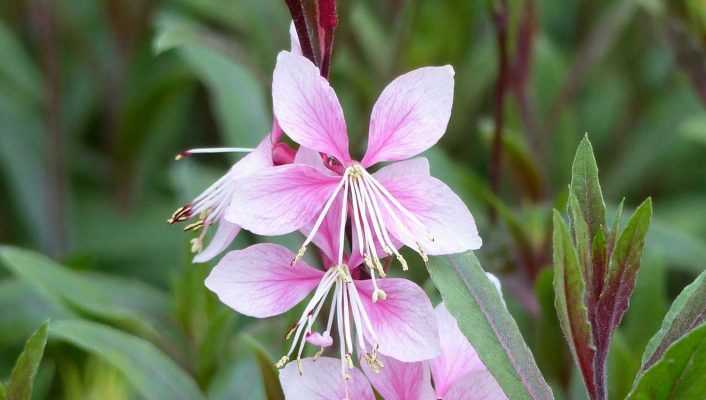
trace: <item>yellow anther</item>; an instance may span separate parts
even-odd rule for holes
[[[293,259],[290,264],[290,266],[294,266],[304,255],[306,251],[306,246],[301,246]]]
[[[284,356],[278,360],[275,364],[276,369],[280,369],[284,367],[289,361],[289,357],[288,356]]]
[[[401,254],[397,254],[396,257],[400,264],[403,271],[407,271],[408,269],[408,265],[406,261]]]
[[[191,253],[195,253],[193,254],[200,253],[203,249],[203,242],[202,237],[198,237],[190,240],[191,246]]]
[[[349,368],[354,368],[354,366],[352,358],[350,353],[347,353],[345,356],[345,358]]]
[[[373,303],[375,303],[379,300],[386,300],[387,296],[385,292],[381,289],[377,288],[373,291],[372,295],[372,299]]]

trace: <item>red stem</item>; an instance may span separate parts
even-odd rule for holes
[[[306,18],[305,18],[302,5],[301,0],[285,0],[291,14],[299,40],[303,55],[315,64],[317,63],[314,57],[313,50],[307,28]]]

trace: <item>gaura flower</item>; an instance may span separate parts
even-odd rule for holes
[[[328,215],[315,239],[326,260],[339,260],[337,264],[329,264],[324,271],[314,268],[303,261],[291,262],[295,254],[285,247],[273,244],[257,244],[242,250],[228,252],[206,278],[206,286],[217,295],[221,301],[240,313],[257,318],[265,318],[284,313],[312,294],[300,318],[285,337],[292,341],[289,350],[277,365],[282,367],[295,356],[300,370],[304,367],[300,360],[307,342],[321,348],[320,354],[333,343],[332,332],[335,321],[338,335],[342,376],[349,376],[348,371],[352,368],[356,348],[372,369],[382,369],[378,354],[384,354],[409,362],[430,359],[439,353],[439,338],[431,303],[422,289],[411,281],[399,278],[360,279],[362,258],[355,253],[357,244],[353,242],[353,254],[346,257],[342,256],[343,237],[341,227],[345,224],[344,201],[339,197],[334,203],[334,209],[339,210]],[[330,298],[329,315],[324,319],[320,312]]]
[[[232,194],[237,180],[261,169],[273,166],[272,155],[272,136],[268,135],[255,149],[237,148],[218,148],[194,149],[181,153],[181,157],[191,154],[225,152],[248,152],[248,154],[232,166],[229,171],[189,203],[177,209],[167,221],[171,224],[196,219],[196,221],[186,226],[185,231],[200,231],[197,237],[191,240],[191,251],[196,254],[193,261],[197,263],[207,262],[219,254],[230,245],[240,230],[240,226],[228,221],[223,217],[227,208],[231,206]],[[208,245],[204,248],[203,242],[209,227],[215,224],[219,226]]]
[[[294,259],[300,258],[313,240],[340,193],[350,205],[354,240],[359,241],[358,251],[371,272],[384,275],[380,259],[393,254],[405,270],[407,264],[396,248],[399,242],[417,251],[426,262],[427,254],[446,254],[480,248],[481,242],[473,217],[458,196],[445,184],[429,175],[428,162],[423,158],[409,159],[428,149],[441,138],[449,121],[453,97],[453,70],[450,66],[421,68],[400,76],[385,88],[373,108],[370,124],[367,150],[361,161],[353,160],[348,151],[348,136],[341,107],[333,90],[311,62],[302,56],[288,52],[280,52],[273,76],[273,106],[275,115],[285,133],[301,146],[329,156],[327,172],[308,164],[297,163],[265,170],[245,178],[233,194],[235,206],[228,209],[226,216],[228,220],[260,235],[279,235],[292,232],[314,222],[309,234]],[[372,173],[367,170],[378,163],[396,161]]]
[[[386,367],[377,371],[362,363],[362,372],[355,368],[349,371],[350,380],[341,379],[336,373],[337,360],[329,358],[314,359],[310,358],[302,360],[302,364],[306,366],[307,374],[300,375],[291,364],[280,371],[280,380],[285,396],[289,400],[338,400],[342,399],[359,400],[374,399],[370,385],[386,400],[503,400],[508,399],[495,379],[480,360],[473,348],[460,331],[456,321],[441,303],[435,310],[441,343],[441,352],[439,356],[427,362],[403,362],[390,357],[381,356],[381,361]]]
[[[230,153],[249,153],[244,158],[232,165],[228,172],[220,178],[189,203],[176,210],[166,222],[173,224],[190,220],[196,220],[185,227],[184,231],[200,231],[197,237],[191,240],[191,251],[196,254],[193,261],[197,263],[207,262],[219,254],[230,245],[240,230],[240,226],[228,221],[223,217],[227,208],[231,206],[233,190],[238,179],[274,165],[274,161],[287,158],[287,147],[278,142],[283,134],[275,118],[270,134],[265,137],[255,149],[234,147],[198,148],[187,150],[177,155],[176,160],[195,154]],[[291,50],[296,54],[301,54],[301,48],[292,22],[290,29]],[[219,225],[209,244],[205,248],[203,243],[209,227],[215,224]]]

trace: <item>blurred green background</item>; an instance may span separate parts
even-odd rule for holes
[[[180,380],[199,387],[210,399],[260,399],[271,376],[266,357],[278,358],[283,348],[282,336],[295,314],[260,322],[237,315],[219,304],[201,284],[211,266],[190,264],[189,234],[165,223],[168,216],[226,170],[232,159],[213,155],[174,162],[174,155],[188,147],[255,145],[271,126],[270,79],[277,51],[288,48],[289,15],[284,2],[273,0],[19,0],[0,3],[0,242],[48,255],[61,266],[29,253],[3,258],[0,268],[0,381],[7,377],[26,337],[46,319],[92,321],[95,332],[63,333],[72,339],[50,342],[33,397],[37,399],[133,399],[161,393],[159,383]],[[478,253],[486,269],[500,275],[509,305],[557,398],[580,399],[581,389],[553,313],[550,260],[551,208],[564,206],[571,162],[578,140],[587,132],[596,150],[605,195],[612,210],[624,196],[629,207],[652,195],[656,214],[632,306],[616,338],[610,378],[611,399],[627,392],[641,353],[676,293],[706,266],[706,3],[699,0],[510,0],[503,14],[501,1],[365,0],[340,2],[331,80],[343,105],[355,155],[364,149],[369,110],[385,84],[399,74],[423,65],[453,64],[457,74],[452,121],[440,144],[428,152],[433,174],[450,184],[467,203],[478,222],[484,246]],[[501,172],[495,194],[489,180],[499,68],[496,18],[506,21],[508,62],[502,136]],[[410,276],[436,296],[421,264]],[[233,247],[243,247],[260,239],[241,234]],[[275,240],[296,247],[301,239],[293,235]],[[156,375],[153,367],[163,362],[171,364]],[[142,352],[132,339],[150,348]]]

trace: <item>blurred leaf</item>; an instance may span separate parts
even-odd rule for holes
[[[253,74],[242,65],[237,63],[228,55],[214,46],[208,47],[207,43],[212,42],[205,33],[190,29],[188,25],[173,18],[164,17],[158,22],[159,34],[155,42],[155,48],[159,52],[175,48],[203,83],[208,87],[212,97],[213,106],[223,134],[225,144],[243,147],[254,147],[270,130],[271,118],[267,109],[262,87]]]
[[[52,338],[66,341],[78,347],[103,359],[121,371],[127,380],[142,396],[149,400],[173,399],[194,400],[205,399],[193,379],[182,370],[172,361],[151,344],[139,338],[101,324],[79,320],[65,320],[51,323],[50,332]]]
[[[144,334],[156,337],[165,331],[157,327],[164,327],[169,310],[169,305],[164,294],[142,283],[126,281],[115,278],[100,278],[96,276],[76,273],[63,267],[44,256],[30,251],[3,245],[0,249],[0,258],[9,269],[19,277],[38,288],[51,299],[59,299],[79,310],[92,316],[123,324]]]
[[[48,319],[56,320],[70,318],[75,316],[71,311],[59,303],[47,300],[32,286],[22,281],[15,279],[0,280],[0,349],[6,344],[11,344],[24,339],[39,325]]]
[[[646,256],[638,276],[634,292],[630,301],[630,307],[626,314],[622,329],[626,344],[635,354],[642,354],[651,337],[659,330],[661,322],[667,311],[668,306],[666,288],[667,276],[665,268],[661,260],[656,260]]]
[[[669,225],[663,220],[657,219],[653,223],[647,238],[647,251],[663,260],[668,265],[676,266],[691,272],[700,273],[704,268],[704,260],[706,260],[706,243],[702,238],[695,236]]]
[[[21,355],[20,355],[14,368],[7,388],[7,396],[9,400],[31,400],[34,382],[35,377],[43,356],[47,340],[48,322],[45,322],[28,340]]]
[[[701,113],[696,115],[691,116],[684,121],[682,123],[680,127],[681,132],[684,137],[693,141],[701,144],[706,145],[706,114]]]
[[[35,65],[24,50],[20,41],[4,23],[0,20],[0,56],[4,60],[0,65],[0,83],[9,87],[15,89],[15,93],[23,97],[26,104],[35,104],[39,103],[42,95],[42,85],[41,76]]]
[[[680,399],[701,399],[706,398],[706,381],[704,377],[706,373],[706,324],[701,324],[689,333],[672,343],[638,379],[635,383],[628,399],[651,399],[655,400]]]
[[[624,399],[631,389],[632,382],[639,368],[639,358],[631,351],[631,347],[624,336],[620,331],[616,331],[612,341],[608,359],[608,399]]]
[[[596,386],[594,366],[596,355],[596,349],[588,316],[588,312],[585,302],[586,297],[585,284],[578,256],[571,240],[569,231],[560,214],[555,209],[553,219],[554,232],[553,237],[554,276],[555,304],[560,324],[568,343],[575,361],[581,370],[585,385],[591,398],[596,398],[602,390]]]
[[[477,351],[480,358],[493,375],[508,397],[514,399],[553,399],[552,393],[537,367],[530,351],[523,339],[515,322],[509,313],[493,284],[487,278],[475,255],[471,251],[463,254],[431,258],[427,267],[432,279],[439,290],[448,309],[458,322],[459,327]]]
[[[274,363],[267,351],[255,338],[246,335],[242,338],[253,353],[254,353],[262,378],[267,400],[284,400],[284,396],[279,379],[279,374],[274,365]]]
[[[537,361],[546,378],[552,383],[557,384],[568,381],[571,369],[565,367],[571,363],[570,355],[566,352],[566,346],[557,346],[557,342],[561,344],[564,339],[557,316],[555,305],[555,296],[553,286],[553,268],[542,268],[535,282],[535,294],[540,305],[540,318],[537,324],[536,344],[533,348],[535,352]]]
[[[670,345],[683,336],[696,326],[702,323],[706,317],[706,272],[702,272],[691,284],[685,287],[673,303],[663,321],[660,329],[649,342],[643,355],[642,364],[642,371],[646,370],[652,366],[662,355]]]
[[[209,387],[208,396],[208,400],[231,400],[240,398],[245,399],[265,399],[266,397],[260,371],[255,361],[247,357],[239,357],[231,364],[220,370]]]
[[[2,382],[0,382],[0,400],[6,400],[7,396],[6,394],[6,390]]]
[[[571,192],[576,196],[585,220],[588,225],[588,234],[589,238],[594,238],[598,231],[606,228],[606,222],[605,217],[606,209],[600,184],[598,174],[598,168],[591,143],[586,135],[581,141],[576,152],[572,168],[572,177],[570,187]]]

